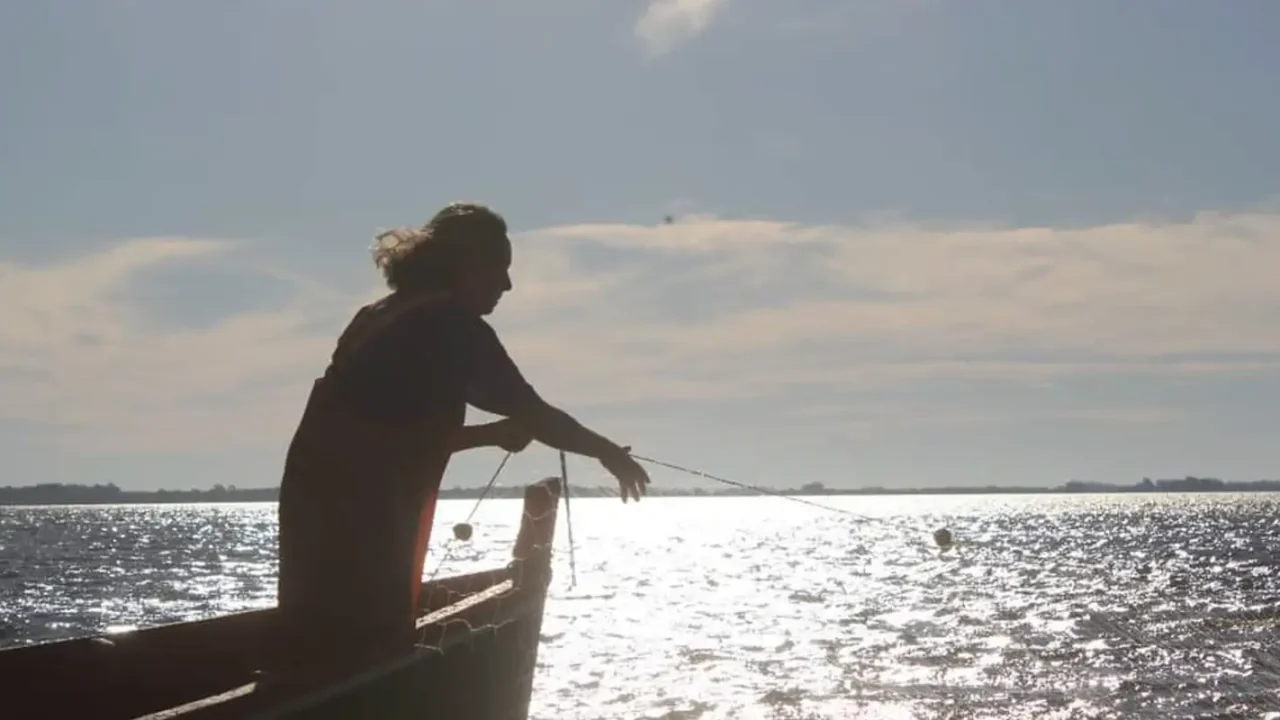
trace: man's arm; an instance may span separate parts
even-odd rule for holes
[[[509,408],[511,412],[510,417],[529,431],[536,440],[555,449],[601,460],[610,459],[619,455],[625,455],[626,451],[617,444],[583,425],[567,413],[535,396]]]
[[[481,447],[495,446],[497,437],[493,427],[494,423],[463,426],[455,437],[451,452],[458,452]]]
[[[624,503],[631,499],[639,500],[650,481],[646,472],[630,455],[629,448],[623,447],[587,428],[563,411],[539,399],[514,406],[511,418],[531,432],[534,438],[547,445],[564,451],[595,458],[619,481],[621,498]]]
[[[627,449],[587,428],[567,413],[545,402],[528,383],[505,351],[492,328],[482,321],[473,336],[472,357],[474,364],[467,402],[481,410],[509,418],[539,441],[553,448],[597,459],[619,480],[624,503],[630,496],[638,501],[649,481],[647,474],[630,455]]]
[[[532,438],[528,431],[512,420],[503,420],[495,422],[462,427],[455,437],[451,452],[458,452],[481,447],[499,447],[512,452],[518,452],[526,447]]]
[[[540,442],[552,448],[601,460],[611,459],[627,453],[620,446],[587,428],[567,413],[547,403],[525,379],[488,325],[477,328],[473,357],[476,363],[468,396],[468,403],[483,411],[508,418],[517,423]]]

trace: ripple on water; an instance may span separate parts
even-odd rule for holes
[[[773,499],[650,499],[638,506],[581,498],[574,513],[578,586],[569,590],[567,553],[561,552],[543,630],[533,714],[541,718],[1054,718],[1261,717],[1280,710],[1280,576],[1274,549],[1280,546],[1280,495],[827,498],[863,516],[853,518]],[[215,615],[274,603],[275,509],[269,504],[0,509],[0,646]],[[463,544],[438,529],[427,571],[447,555],[446,574],[505,563],[519,513],[513,501],[490,501],[474,517],[475,537]],[[470,502],[442,502],[437,525],[446,529],[471,510]],[[931,532],[944,524],[955,533],[958,547],[941,554]]]

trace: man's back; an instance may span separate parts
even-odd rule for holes
[[[456,314],[435,304],[378,303],[361,310],[344,333],[325,376],[316,381],[288,453],[279,504],[279,602],[290,640],[303,657],[348,653],[362,647],[401,647],[412,628],[415,547],[423,540],[419,525],[429,523],[434,497],[450,454],[449,442],[465,419],[465,392],[456,385],[464,380],[455,351],[431,352],[459,325]],[[311,633],[326,639],[318,646],[306,640]]]

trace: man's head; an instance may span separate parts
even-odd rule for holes
[[[379,235],[373,249],[375,262],[392,290],[410,292],[448,291],[465,306],[482,316],[492,312],[502,295],[512,288],[509,273],[512,257],[512,249],[504,218],[484,205],[454,202],[441,210],[420,230],[394,230]]]

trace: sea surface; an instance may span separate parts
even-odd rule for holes
[[[572,587],[568,536],[561,515],[553,584],[542,635],[532,715],[542,719],[873,718],[877,719],[1280,718],[1280,494],[815,497],[834,511],[774,498],[650,498],[635,506],[612,499],[575,499],[572,509],[577,585]],[[274,504],[0,508],[0,647],[196,618],[274,604]],[[506,564],[520,515],[518,500],[485,500],[476,514],[471,542],[453,542],[448,528],[471,512],[474,500],[443,501],[426,571],[450,574]],[[931,534],[943,525],[953,530],[959,546],[943,554]]]

